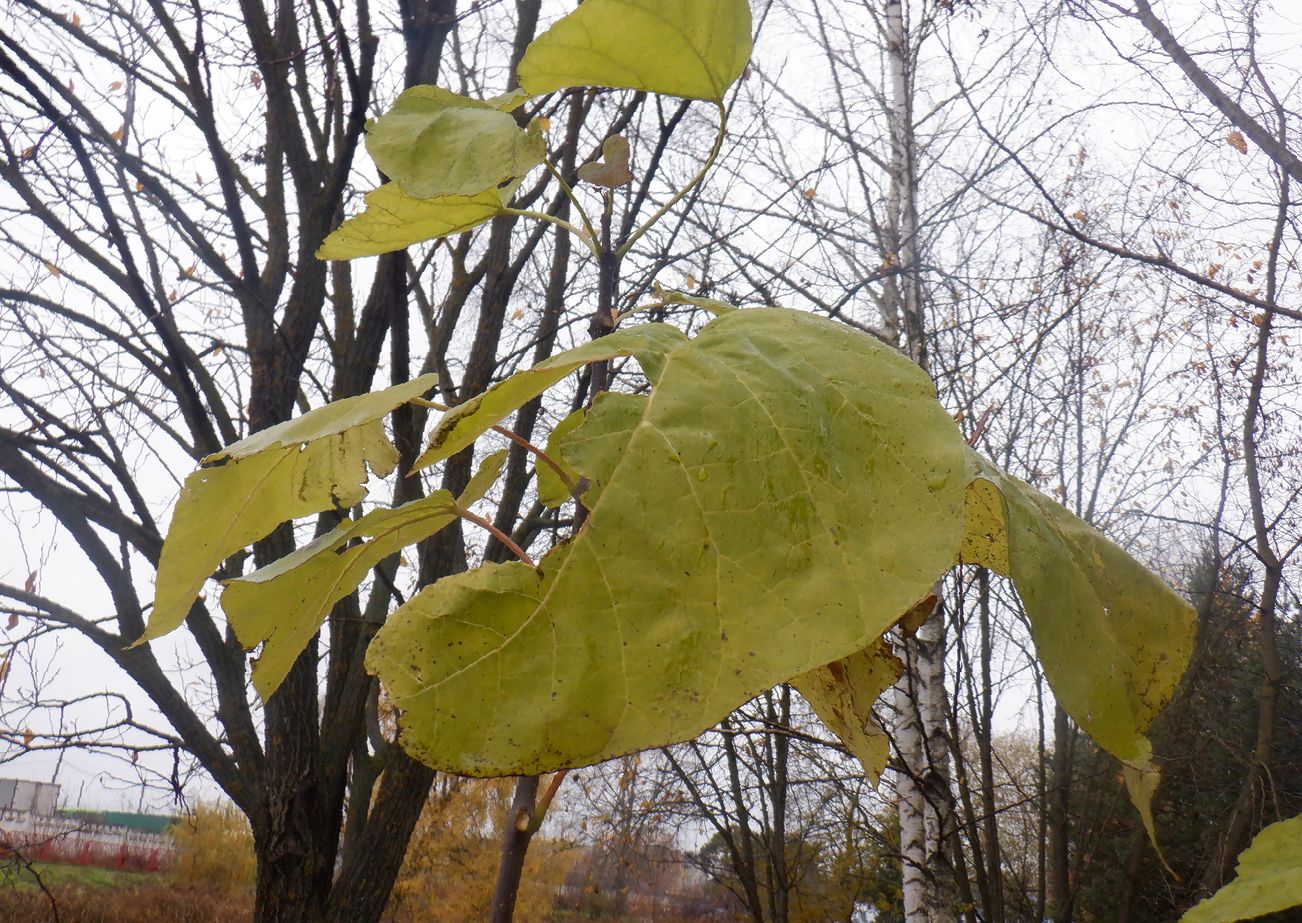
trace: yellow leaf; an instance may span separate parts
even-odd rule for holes
[[[751,18],[748,0],[587,0],[532,42],[518,68],[520,84],[529,94],[540,95],[568,87],[591,86],[631,89],[695,99],[720,100],[744,69],[751,52]]]
[[[115,92],[119,90],[123,87],[123,81],[115,81],[110,84],[109,89],[110,92]]]
[[[870,712],[876,699],[903,674],[903,664],[891,651],[888,642],[878,640],[862,651],[795,677],[791,681],[829,730],[833,732],[859,761],[870,781],[875,785],[889,759],[889,740]]]
[[[346,221],[326,238],[316,255],[322,260],[349,259],[398,250],[419,242],[466,231],[491,219],[501,211],[514,193],[515,183],[501,189],[491,188],[472,196],[444,196],[422,199],[407,195],[394,183],[387,183],[365,195],[366,210]]]
[[[61,271],[55,264],[48,260],[43,260],[43,264],[45,268],[52,276],[57,277],[61,276]]]
[[[1226,138],[1226,143],[1231,147],[1238,151],[1241,155],[1246,155],[1248,149],[1246,141],[1241,132],[1234,130],[1229,133]]]
[[[1028,616],[1039,657],[1059,703],[1093,739],[1127,766],[1129,792],[1147,827],[1152,827],[1149,806],[1158,775],[1151,764],[1151,746],[1144,734],[1158,712],[1171,698],[1191,654],[1196,620],[1192,608],[1145,568],[1083,521],[1016,478],[999,471],[969,451],[972,477],[965,500],[961,562],[981,565],[1012,578]]]
[[[115,142],[121,142],[125,136],[125,124],[113,132],[111,136]]]
[[[283,522],[332,509],[346,509],[366,497],[367,468],[378,477],[387,476],[399,462],[397,452],[384,434],[383,417],[391,410],[430,389],[437,376],[429,375],[377,392],[331,403],[290,421],[264,429],[203,460],[204,467],[188,476],[173,514],[158,566],[154,607],[142,642],[162,636],[182,623],[205,582],[226,558],[265,536]],[[231,498],[243,498],[245,503],[233,503]]]
[[[1211,897],[1197,905],[1182,917],[1180,923],[1226,923],[1253,918],[1302,905],[1302,815],[1266,826],[1238,858],[1236,878]]]
[[[366,147],[377,167],[407,195],[423,200],[446,196],[476,196],[525,175],[545,160],[546,144],[537,125],[523,131],[509,112],[520,103],[518,94],[509,94],[489,100],[471,99],[435,86],[420,85],[406,90],[397,98],[389,111],[367,125]]]

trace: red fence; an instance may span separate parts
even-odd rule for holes
[[[40,816],[24,812],[0,810],[0,860],[15,851],[27,860],[154,872],[169,865],[175,854],[175,846],[170,836],[125,827],[93,823],[55,816]]]

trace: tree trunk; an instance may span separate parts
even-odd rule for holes
[[[1054,743],[1047,815],[1048,838],[1047,912],[1053,923],[1070,923],[1073,913],[1073,906],[1070,876],[1070,858],[1069,813],[1072,778],[1072,755],[1075,733],[1067,714],[1060,706],[1055,705],[1054,718]]]
[[[898,785],[905,914],[909,923],[951,923],[957,919],[956,890],[946,840],[954,834],[955,818],[949,775],[949,745],[946,716],[948,704],[945,686],[946,629],[942,606],[902,646],[908,672],[895,694],[897,717],[896,737],[901,767]],[[884,260],[897,264],[899,273],[887,281],[883,303],[883,328],[915,362],[927,371],[928,357],[919,254],[919,220],[915,138],[912,114],[912,77],[914,62],[903,0],[889,0],[885,5],[885,42],[889,81],[890,184],[888,200],[888,250]]]
[[[1274,311],[1265,310],[1257,327],[1253,371],[1243,424],[1243,456],[1253,527],[1254,551],[1265,572],[1256,618],[1258,647],[1264,674],[1258,694],[1258,722],[1251,762],[1216,852],[1202,875],[1202,888],[1209,893],[1221,886],[1231,875],[1235,859],[1246,846],[1254,830],[1260,828],[1260,806],[1272,786],[1271,774],[1279,694],[1284,671],[1277,640],[1277,614],[1284,564],[1272,541],[1274,526],[1267,513],[1261,479],[1257,424],[1263,415],[1262,400],[1267,376],[1271,370],[1269,353],[1274,321]],[[1277,295],[1279,258],[1289,217],[1290,175],[1281,170],[1277,216],[1266,269],[1265,298],[1273,304]],[[1280,143],[1285,139],[1286,115],[1281,104],[1275,103]]]

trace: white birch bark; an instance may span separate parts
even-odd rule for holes
[[[955,819],[949,775],[949,746],[945,676],[946,627],[943,607],[939,607],[912,637],[902,638],[899,651],[909,670],[893,692],[896,720],[894,731],[898,754],[897,793],[903,867],[903,896],[907,923],[953,923],[957,918],[957,899],[951,858]],[[929,364],[923,311],[924,295],[919,269],[919,232],[915,137],[912,114],[914,56],[906,8],[902,0],[885,0],[883,21],[889,88],[890,181],[888,203],[890,247],[883,259],[901,270],[887,285],[882,310],[883,327],[903,351],[926,370]]]

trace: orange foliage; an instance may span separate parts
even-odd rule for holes
[[[234,805],[227,802],[216,804],[200,804],[187,816],[177,821],[170,830],[177,846],[177,855],[170,873],[177,884],[190,886],[201,886],[222,890],[252,890],[256,869],[252,835],[247,819]]]
[[[502,825],[510,804],[514,783],[512,779],[474,780],[443,775],[438,781],[417,825],[386,912],[388,923],[461,923],[488,918],[499,857]],[[575,860],[575,851],[541,834],[534,838],[527,856],[515,917],[519,923],[542,923],[550,917],[560,887]]]

